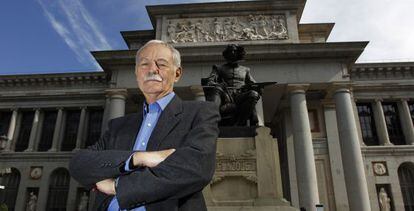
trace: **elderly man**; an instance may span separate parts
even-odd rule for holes
[[[183,101],[173,93],[173,86],[180,78],[182,74],[180,55],[176,49],[163,41],[153,40],[147,43],[137,52],[135,73],[139,88],[145,96],[145,101],[138,113],[114,119],[109,122],[108,129],[97,143],[88,149],[82,150],[75,154],[69,165],[69,169],[72,176],[83,185],[90,188],[95,187],[98,191],[95,203],[95,209],[108,211],[129,209],[142,211],[181,210],[207,210],[201,190],[210,182],[214,173],[216,144],[219,116],[218,108],[212,103],[207,102]]]

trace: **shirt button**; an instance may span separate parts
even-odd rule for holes
[[[151,127],[151,123],[148,123],[147,126],[150,127]]]
[[[142,145],[145,146],[145,143],[143,141]]]

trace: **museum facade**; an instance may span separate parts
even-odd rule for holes
[[[136,50],[149,40],[158,39],[171,43],[181,52],[184,75],[174,88],[175,93],[184,100],[206,100],[200,79],[209,76],[213,65],[224,63],[221,53],[229,42],[242,45],[247,53],[242,65],[250,68],[252,76],[259,82],[278,82],[264,88],[262,97],[256,107],[259,118],[259,126],[253,134],[236,137],[221,135],[218,141],[216,173],[211,183],[203,190],[209,210],[284,210],[314,209],[321,204],[325,210],[414,210],[414,62],[394,63],[355,63],[368,42],[326,42],[334,23],[299,24],[305,1],[271,1],[249,1],[146,6],[154,29],[121,32],[129,49],[91,52],[104,71],[51,74],[0,75],[0,182],[5,188],[0,190],[0,203],[8,205],[9,210],[25,210],[35,195],[37,210],[90,210],[94,195],[71,178],[68,171],[68,162],[74,153],[95,143],[104,131],[109,120],[137,111],[137,105],[145,101],[137,86],[134,74]]]

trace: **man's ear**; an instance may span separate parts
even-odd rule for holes
[[[173,81],[178,82],[182,75],[182,68],[180,67],[176,69],[175,74],[175,80]]]

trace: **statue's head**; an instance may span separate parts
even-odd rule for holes
[[[245,55],[245,51],[243,47],[235,44],[229,44],[226,48],[222,53],[223,57],[225,58],[228,63],[234,63],[238,61],[243,60]]]

